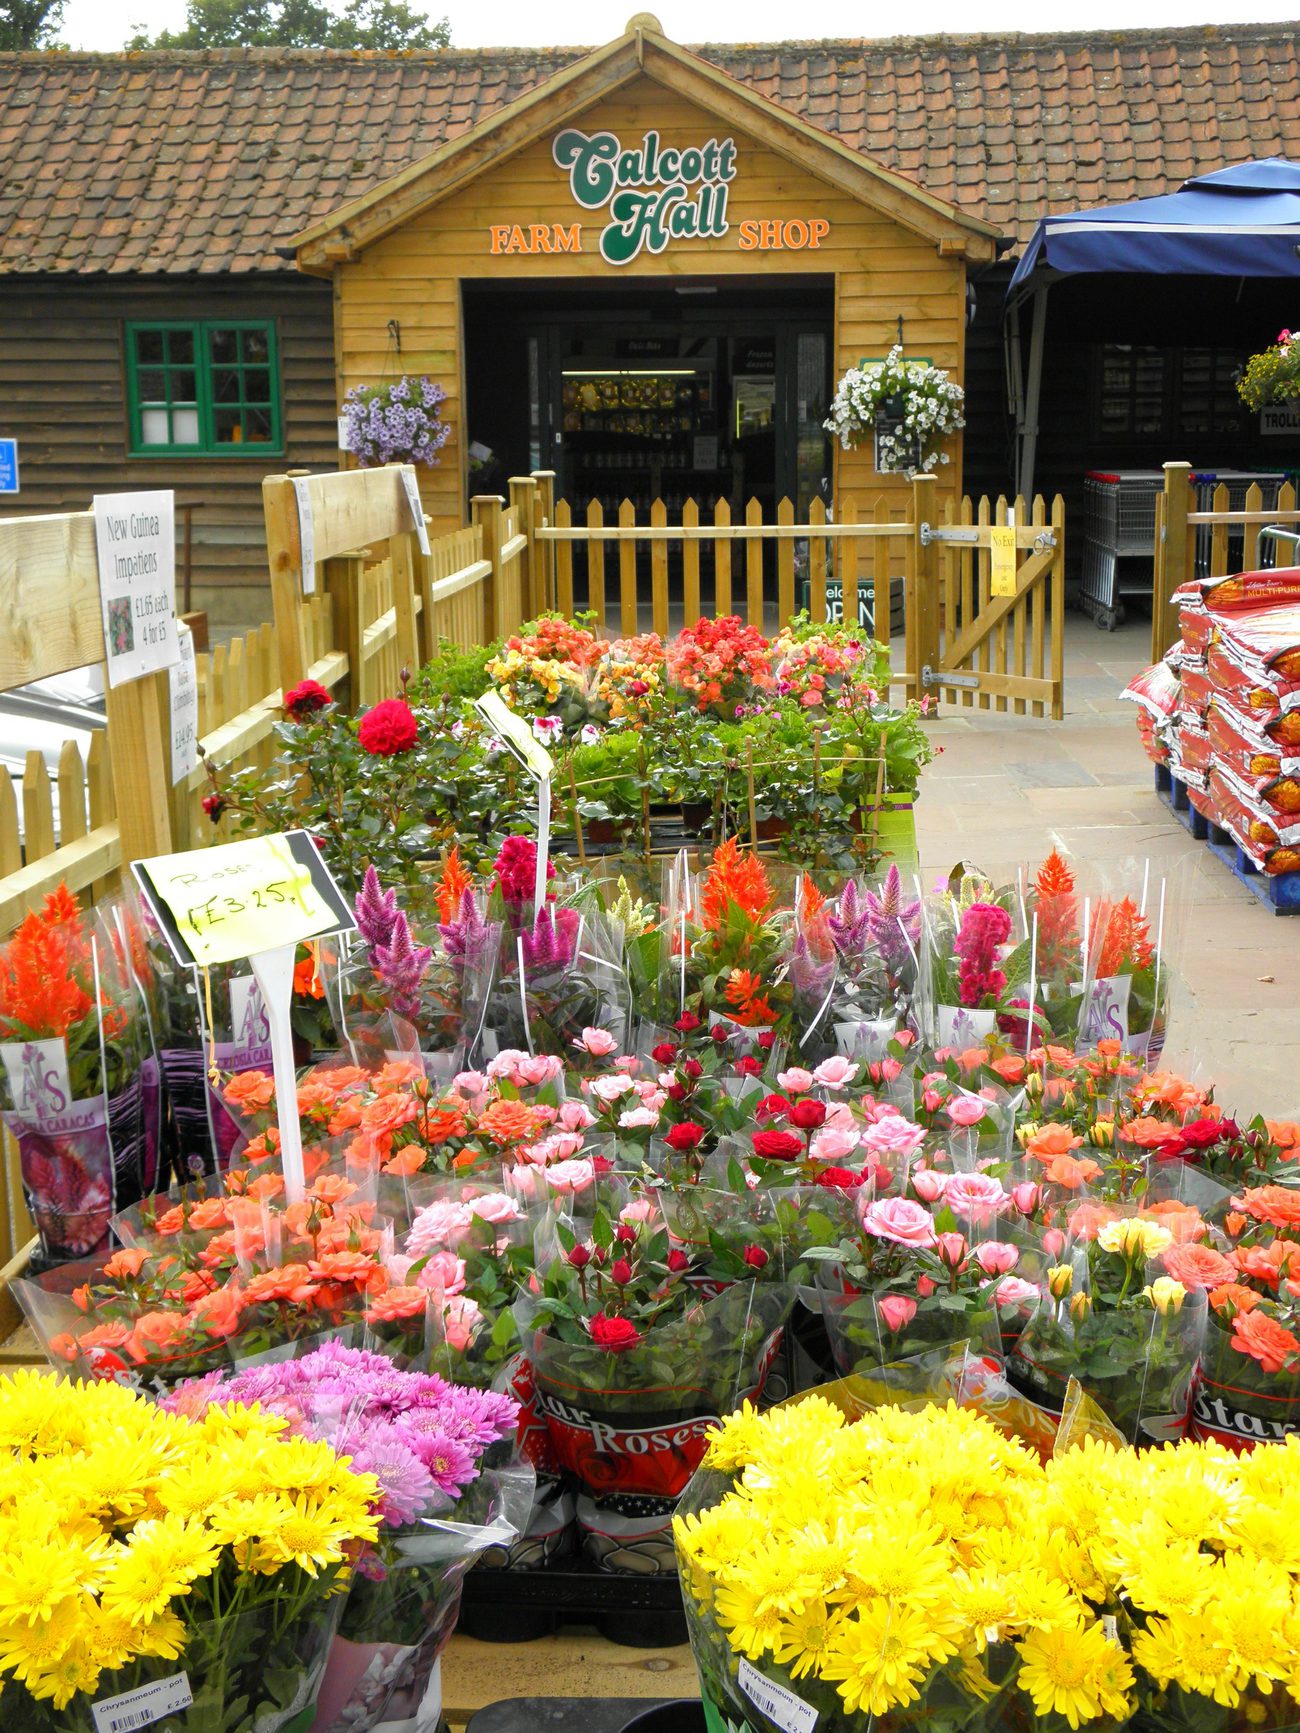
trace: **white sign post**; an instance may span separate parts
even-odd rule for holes
[[[169,491],[94,496],[93,506],[104,630],[107,682],[111,688],[177,664],[180,654],[174,608],[175,570],[174,494]]]

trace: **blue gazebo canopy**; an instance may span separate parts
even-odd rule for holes
[[[1017,300],[1035,271],[1048,276],[1096,272],[1282,277],[1300,276],[1300,162],[1268,157],[1188,179],[1178,192],[1090,210],[1048,216],[1040,221],[1014,273],[1008,296]]]

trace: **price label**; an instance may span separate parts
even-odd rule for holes
[[[229,844],[155,858],[134,864],[142,885],[164,907],[190,960],[201,965],[230,962],[351,925],[339,891],[329,881],[330,896],[319,887],[309,863],[294,852],[286,835],[253,838]]]
[[[409,506],[412,514],[413,524],[422,554],[428,555],[431,551],[423,507],[419,491],[418,482],[413,470],[408,466],[403,466],[400,471]]]
[[[170,697],[172,784],[177,784],[186,778],[198,763],[198,692],[195,651],[192,633],[183,624],[179,629],[179,660],[169,671]]]
[[[182,1672],[167,1679],[152,1681],[133,1690],[93,1703],[92,1708],[96,1733],[134,1733],[193,1705],[193,1697],[186,1672]]]
[[[112,688],[174,665],[180,655],[174,611],[175,569],[174,494],[169,491],[94,496],[93,503],[108,685]]]
[[[992,597],[1014,597],[1017,592],[1017,563],[1016,530],[1014,525],[996,526],[990,528],[990,588]]]
[[[316,581],[313,513],[308,483],[310,477],[294,477],[293,483],[298,513],[300,540],[300,556],[302,591],[304,595],[312,595],[316,589]]]
[[[766,1678],[743,1657],[739,1662],[738,1682],[742,1691],[767,1717],[786,1733],[812,1733],[818,1718],[818,1710],[788,1689]]]
[[[555,761],[535,737],[527,723],[508,708],[497,692],[489,691],[476,700],[476,707],[498,735],[510,745],[529,770],[539,779],[552,780]]]

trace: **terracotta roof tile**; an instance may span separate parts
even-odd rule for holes
[[[420,158],[581,57],[580,48],[358,55],[310,51],[236,50],[197,53],[0,55],[0,270],[129,272],[284,270],[279,248],[301,229]],[[1183,28],[1155,40],[1141,32],[711,45],[695,51],[759,94],[1024,240],[1043,211],[1171,191],[1188,175],[1256,155],[1300,155],[1300,107],[1295,24]]]

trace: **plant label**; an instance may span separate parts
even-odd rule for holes
[[[182,624],[179,628],[179,659],[169,671],[171,728],[171,780],[174,785],[184,780],[198,764],[198,691],[195,649],[192,633]]]
[[[186,1671],[165,1679],[151,1681],[132,1690],[94,1703],[92,1707],[96,1733],[134,1733],[190,1707],[194,1701]]]
[[[175,572],[174,494],[169,491],[94,496],[93,502],[108,685],[112,688],[177,664],[180,654],[174,610]]]
[[[313,512],[309,489],[309,477],[293,477],[293,484],[298,514],[300,542],[300,564],[302,591],[304,595],[312,595],[316,589],[316,572]]]
[[[741,1689],[763,1714],[785,1733],[812,1733],[818,1718],[818,1710],[788,1689],[766,1678],[746,1659],[739,1660],[738,1682]]]
[[[431,550],[418,483],[413,467],[409,465],[402,465],[399,471],[413,520],[413,525],[422,554],[429,555]]]

